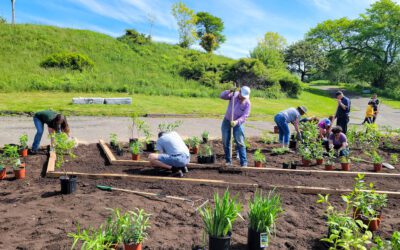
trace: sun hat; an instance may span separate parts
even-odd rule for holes
[[[248,99],[250,95],[250,91],[251,92],[249,87],[245,86],[243,86],[240,90],[240,92],[241,96]]]
[[[307,113],[307,108],[304,106],[299,106],[298,109],[302,111],[303,111],[304,114]]]

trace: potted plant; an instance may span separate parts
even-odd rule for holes
[[[209,138],[209,132],[207,131],[203,131],[202,134],[201,133],[203,143],[206,144],[208,142]]]
[[[202,147],[200,147],[198,154],[198,163],[201,164],[211,164],[215,163],[215,156],[213,153],[212,147],[209,145],[207,144]]]
[[[304,167],[308,167],[310,165],[312,158],[312,152],[309,147],[308,148],[305,144],[301,144],[301,146],[299,148],[299,153],[302,157],[302,164]]]
[[[313,144],[313,153],[314,157],[316,160],[316,164],[318,165],[322,165],[323,163],[323,154],[324,152],[322,144],[318,143],[314,143],[316,144]]]
[[[18,146],[6,145],[5,145],[3,150],[4,162],[9,165],[12,166],[14,173],[15,178],[18,179],[24,179],[26,171],[25,166],[24,164],[21,164],[19,150],[18,151]]]
[[[2,154],[0,154],[0,180],[1,180],[5,179],[7,175],[6,170],[6,160]]]
[[[381,156],[376,152],[378,151],[373,151],[371,155],[371,156],[373,162],[374,170],[376,172],[380,172],[382,169],[382,164],[383,160]]]
[[[249,219],[248,236],[248,250],[256,250],[267,249],[269,241],[269,237],[275,230],[275,222],[278,217],[283,211],[282,207],[282,203],[279,195],[275,194],[273,190],[269,192],[268,196],[263,195],[261,191],[256,191],[253,198],[249,203],[249,210],[248,215]]]
[[[152,140],[151,139],[152,135],[148,126],[146,126],[143,131],[145,136],[146,150],[146,151],[151,152],[155,152],[156,145],[156,141]]]
[[[265,163],[266,159],[264,155],[263,153],[262,155],[261,149],[257,149],[254,153],[253,158],[255,163],[255,167],[262,167],[262,164]]]
[[[51,136],[55,153],[56,153],[56,158],[55,167],[58,168],[64,167],[63,168],[65,175],[61,176],[60,175],[61,191],[62,194],[70,194],[76,191],[76,186],[77,176],[68,176],[64,164],[66,160],[65,156],[72,158],[76,158],[73,152],[73,148],[77,145],[76,144],[75,140],[70,139],[66,133],[53,133],[49,136]]]
[[[130,147],[132,155],[132,160],[138,161],[139,160],[140,160],[141,145],[140,141],[135,141],[131,143]]]
[[[350,162],[351,162],[349,157],[348,155],[344,155],[340,157],[340,161],[341,165],[343,171],[350,171]]]
[[[199,150],[197,158],[197,162],[200,164],[204,164],[207,163],[206,156],[205,157],[205,152],[204,148],[201,147]]]
[[[197,137],[195,136],[190,139],[190,145],[191,153],[194,154],[198,154],[199,147],[200,143],[200,139]]]
[[[276,137],[268,132],[263,132],[262,136],[261,137],[261,141],[265,144],[274,144],[276,141]]]
[[[118,139],[117,134],[113,133],[111,133],[110,136],[110,146],[114,149],[117,147],[118,143]]]
[[[112,245],[109,241],[108,235],[105,232],[102,225],[97,229],[91,228],[85,229],[81,229],[79,225],[77,225],[77,232],[75,233],[69,233],[68,236],[69,237],[73,238],[73,243],[71,247],[71,249],[76,249],[78,242],[82,243],[80,248],[78,249],[82,250],[105,249],[112,249]]]
[[[123,230],[122,237],[125,250],[142,250],[142,243],[147,237],[147,231],[150,227],[149,222],[150,215],[146,213],[143,209],[137,209],[137,211],[130,211],[126,217],[122,226]]]
[[[28,139],[28,135],[26,134],[22,134],[19,139],[20,145],[20,155],[23,157],[27,157],[28,155],[28,144],[27,146]]]
[[[123,156],[124,150],[123,152],[123,147],[121,143],[118,143],[116,146],[116,151],[118,156]]]
[[[328,153],[328,154],[325,161],[325,170],[330,171],[332,171],[334,168],[334,164],[335,154],[334,150],[330,150]]]
[[[199,210],[199,212],[205,225],[205,230],[209,236],[209,250],[229,250],[230,246],[232,227],[239,214],[242,209],[242,205],[237,201],[237,196],[230,198],[230,193],[227,189],[221,199],[217,192],[214,195],[214,208],[209,204]]]

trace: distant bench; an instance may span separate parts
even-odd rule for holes
[[[124,104],[128,104],[128,105],[132,104],[132,98],[128,97],[118,98],[105,98],[95,97],[91,98],[83,97],[79,97],[77,98],[72,98],[72,103],[75,104],[118,104],[116,105]]]

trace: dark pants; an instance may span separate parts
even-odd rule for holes
[[[365,118],[362,124],[367,123],[369,124],[374,123],[373,118],[371,117],[365,117]]]
[[[344,115],[342,116],[338,116],[337,119],[337,123],[336,125],[341,127],[343,131],[344,134],[348,133],[347,132],[347,126],[349,122],[349,117],[348,115]]]

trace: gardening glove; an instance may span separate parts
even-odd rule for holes
[[[235,127],[238,123],[237,121],[231,121],[231,127]]]

